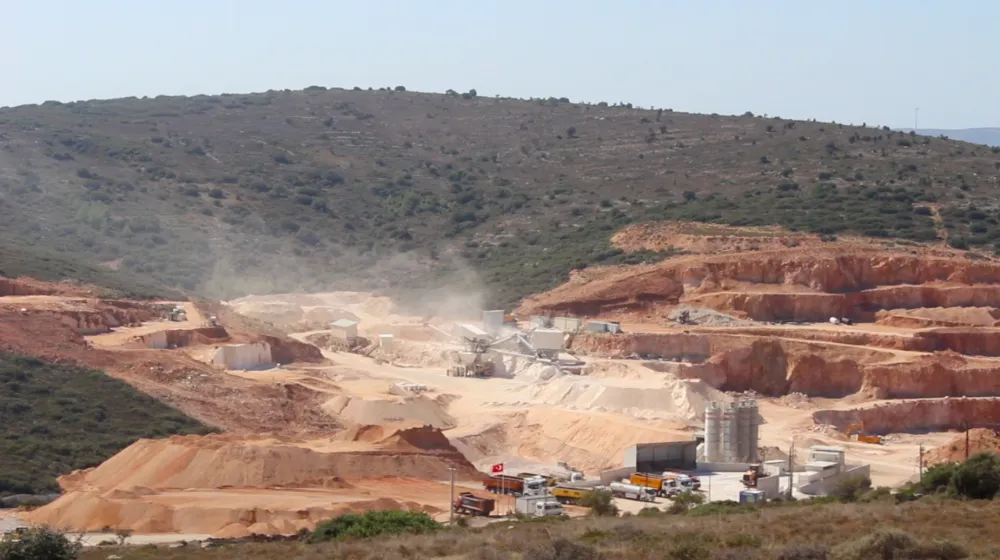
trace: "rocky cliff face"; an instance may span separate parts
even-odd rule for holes
[[[526,299],[520,310],[524,313],[569,313],[591,315],[636,311],[687,302],[740,313],[754,319],[768,321],[817,321],[835,317],[869,318],[878,310],[902,308],[976,306],[1000,306],[1000,263],[876,250],[843,250],[815,248],[809,251],[790,249],[706,256],[682,256],[651,265],[615,267],[577,272],[569,282],[548,292]]]
[[[881,435],[895,433],[930,431],[941,431],[982,427],[991,427],[1000,423],[1000,398],[946,398],[944,399],[928,399],[882,403],[872,406],[849,410],[821,410],[813,413],[813,419],[817,424],[834,426],[839,430],[845,430],[849,425],[859,422],[863,423],[866,432]]]

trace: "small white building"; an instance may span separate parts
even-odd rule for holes
[[[530,333],[530,341],[536,350],[543,351],[561,351],[564,347],[564,335],[563,331],[556,329],[543,329],[539,328]]]
[[[574,332],[580,330],[582,324],[582,320],[578,318],[568,317],[555,317],[553,320],[553,327],[561,330],[565,332]]]
[[[358,322],[347,319],[340,319],[330,323],[330,329],[329,329],[333,336],[342,340],[351,341],[357,338],[357,328]]]
[[[392,351],[394,339],[394,336],[391,334],[378,334],[379,346],[381,350],[388,352]]]

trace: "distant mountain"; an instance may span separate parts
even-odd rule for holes
[[[1000,146],[1000,128],[993,127],[991,128],[948,129],[917,129],[919,134],[931,136],[938,136],[943,135],[952,139],[992,146]]]

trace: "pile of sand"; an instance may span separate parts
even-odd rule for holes
[[[323,411],[343,421],[356,424],[381,424],[399,422],[414,422],[444,429],[456,426],[456,420],[447,413],[441,401],[422,396],[398,398],[368,398],[340,395],[325,402],[321,407]]]
[[[659,386],[640,383],[630,383],[623,380],[582,378],[575,376],[563,376],[537,387],[531,387],[525,390],[527,402],[557,405],[567,408],[597,412],[615,412],[639,419],[668,419],[696,424],[703,421],[705,405],[711,401],[726,400],[725,395],[700,380],[670,380]]]
[[[482,467],[501,462],[514,461],[510,464],[542,463],[553,465],[560,461],[591,474],[621,466],[624,449],[638,443],[691,439],[685,423],[662,420],[639,420],[615,414],[602,414],[542,406],[537,406],[527,411],[514,413],[494,424],[451,431],[448,434],[454,445],[470,460]]]
[[[435,343],[418,343],[405,340],[393,339],[391,350],[387,351],[379,349],[379,356],[397,365],[417,367],[438,367],[447,368],[455,363],[455,359],[449,355],[454,353],[454,349],[450,350],[443,345]]]
[[[353,477],[390,476],[409,476],[443,480],[449,477],[449,467],[454,466],[465,476],[476,480],[474,470],[435,428],[425,427],[392,429],[377,440],[351,439],[350,432],[328,440],[297,440],[264,438],[242,439],[232,435],[178,436],[160,440],[139,440],[95,468],[75,472],[60,478],[59,482],[66,492],[85,488],[105,490],[145,488],[151,490],[209,488],[321,487],[332,481]],[[400,438],[433,441],[434,445],[399,447]]]
[[[144,534],[159,533],[207,534],[219,537],[243,537],[253,534],[293,534],[303,529],[310,530],[320,521],[342,514],[384,509],[425,511],[431,514],[439,513],[440,508],[391,498],[365,499],[357,495],[343,495],[335,493],[279,491],[251,492],[220,490],[208,492],[193,490],[182,492],[168,492],[138,497],[114,496],[97,492],[76,492],[62,496],[53,503],[23,515],[25,521],[71,531],[99,531],[105,528],[125,529]],[[442,484],[442,493],[448,490]]]
[[[534,362],[522,369],[516,369],[512,371],[513,377],[519,381],[534,383],[546,382],[563,376],[566,374],[555,366],[538,362]]]
[[[291,533],[342,512],[375,509],[432,509],[414,500],[447,501],[447,484],[439,482],[448,480],[453,466],[457,481],[479,481],[483,477],[440,431],[428,426],[357,426],[323,440],[300,440],[265,438],[240,439],[235,435],[177,436],[168,439],[138,441],[95,468],[74,472],[58,480],[66,493],[52,503],[24,515],[27,521],[76,531],[97,530],[108,526],[142,532],[179,532],[230,536],[254,533]]]

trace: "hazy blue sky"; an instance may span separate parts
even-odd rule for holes
[[[242,92],[324,85],[346,87],[403,85],[412,90],[435,91],[476,89],[482,95],[567,97],[587,101],[622,101],[694,112],[753,113],[902,127],[912,126],[914,107],[920,107],[920,127],[950,128],[1000,125],[1000,2],[985,0],[731,0],[612,0],[493,0],[273,0],[0,0],[0,105],[144,95]]]

